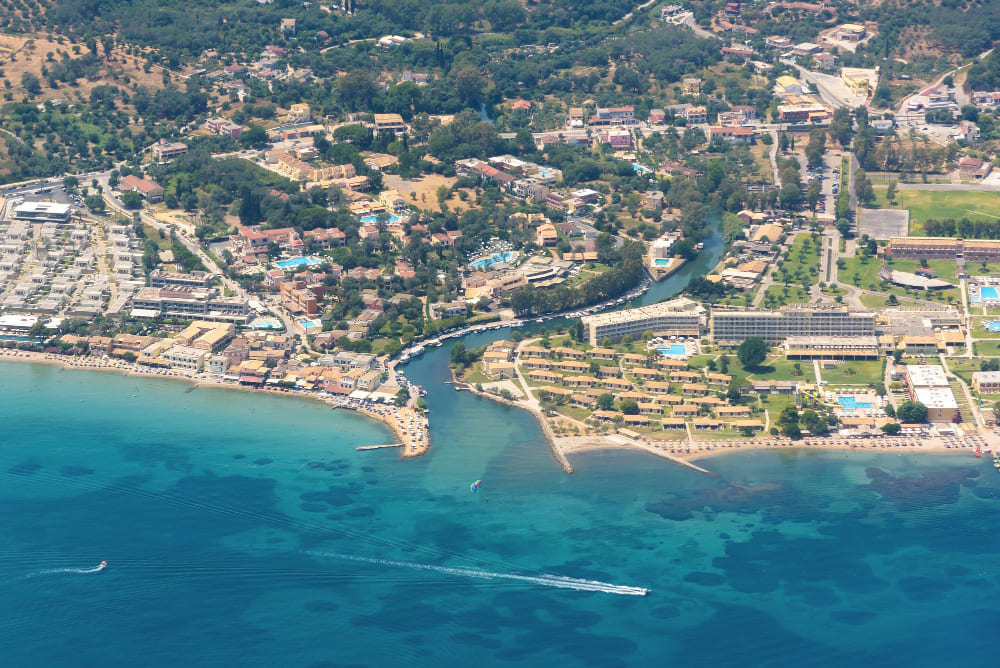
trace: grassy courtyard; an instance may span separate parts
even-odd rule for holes
[[[828,385],[868,385],[876,383],[882,379],[882,360],[861,360],[855,361],[840,362],[834,369],[821,369],[821,377]]]

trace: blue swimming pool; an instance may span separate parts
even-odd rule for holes
[[[683,356],[687,354],[687,348],[685,344],[671,344],[667,345],[660,345],[655,347],[663,356]]]
[[[842,396],[838,398],[838,403],[845,409],[869,409],[873,408],[873,404],[869,402],[858,402],[854,396]]]
[[[654,258],[653,263],[655,267],[668,267],[672,262],[674,258]]]
[[[273,319],[265,319],[256,320],[247,325],[247,329],[260,330],[279,330],[284,328],[280,321]]]
[[[369,215],[359,218],[360,222],[368,224],[375,224],[378,220],[378,215]],[[388,218],[386,220],[387,223],[395,223],[400,221],[402,219],[400,217],[394,214],[388,214]]]
[[[985,328],[990,331],[995,333],[1000,332],[1000,321],[992,321],[985,324]]]
[[[636,173],[641,174],[647,173],[651,171],[650,169],[644,166],[637,164],[633,163],[632,166],[633,169]]]
[[[979,289],[981,300],[996,300],[1000,299],[1000,295],[996,287],[988,286],[983,286]]]
[[[508,251],[503,252],[497,252],[488,257],[479,259],[469,264],[472,269],[480,269],[487,268],[496,264],[509,262],[516,257],[516,252]]]
[[[307,320],[299,321],[298,324],[307,330],[313,327],[321,327],[322,323],[321,320],[316,319],[314,320]]]
[[[303,256],[275,262],[276,266],[283,269],[293,268],[303,266],[312,266],[322,264],[326,261],[318,258],[305,257]]]

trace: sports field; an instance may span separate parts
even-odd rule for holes
[[[988,220],[1000,220],[1000,192],[961,191],[941,190],[913,190],[897,189],[895,206],[890,206],[886,200],[886,187],[875,186],[875,191],[878,207],[883,208],[893,208],[908,209],[910,213],[909,236],[923,236],[923,222],[929,219],[953,219],[957,220],[962,218]]]

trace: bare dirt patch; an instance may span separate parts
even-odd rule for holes
[[[22,78],[26,72],[32,74],[42,80],[42,92],[36,101],[58,98],[66,100],[78,99],[89,99],[90,91],[98,85],[110,85],[118,87],[141,85],[152,91],[163,87],[162,72],[154,69],[147,73],[143,70],[144,62],[118,49],[113,50],[110,58],[104,59],[96,76],[92,79],[81,78],[74,83],[60,83],[57,89],[50,88],[42,71],[44,67],[62,59],[62,54],[66,54],[72,59],[76,59],[87,53],[86,47],[66,39],[47,35],[28,36],[0,34],[0,68],[5,74],[0,78],[9,81],[16,100],[23,96]],[[74,52],[75,46],[80,52]]]
[[[397,190],[406,201],[413,206],[427,211],[440,211],[437,195],[438,188],[443,186],[451,189],[458,180],[453,177],[447,177],[435,174],[425,175],[415,179],[405,179],[393,174],[383,174],[383,184],[387,187]],[[450,210],[460,211],[470,208],[476,203],[475,193],[468,189],[461,189],[467,194],[464,201],[455,193],[446,201]]]

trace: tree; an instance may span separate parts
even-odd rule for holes
[[[869,204],[875,201],[875,196],[873,186],[863,170],[859,170],[855,173],[854,184],[855,194],[859,201],[865,204]]]
[[[612,394],[606,393],[598,396],[596,402],[598,409],[603,410],[612,410],[614,402],[614,398]]]
[[[801,422],[810,433],[814,435],[825,435],[828,431],[828,426],[826,421],[813,410],[808,409],[803,412],[801,418]]]
[[[127,209],[136,210],[142,208],[143,202],[143,198],[138,192],[132,191],[128,191],[122,194],[121,201]]]
[[[897,416],[900,421],[904,423],[922,423],[927,421],[928,413],[927,407],[923,404],[919,402],[906,401],[901,404],[897,410]]]
[[[92,211],[97,213],[101,213],[105,211],[105,202],[101,196],[95,194],[87,197],[84,201],[85,206]]]
[[[622,400],[620,408],[623,414],[628,415],[635,415],[639,413],[638,405],[636,401],[632,399]]]
[[[31,97],[38,96],[41,92],[41,86],[40,79],[35,75],[29,72],[25,72],[22,76],[22,85]]]
[[[751,368],[759,366],[766,358],[768,349],[766,343],[760,337],[751,337],[743,341],[740,345],[737,352],[737,356],[742,365],[746,368]]]
[[[902,426],[898,423],[887,423],[882,426],[881,429],[885,434],[892,436],[899,434]]]
[[[807,161],[809,166],[815,168],[822,166],[825,149],[826,133],[823,129],[816,128],[810,132],[809,139],[806,150]]]
[[[406,404],[410,399],[410,395],[409,390],[405,387],[403,387],[396,393],[394,401],[397,406],[402,406]]]
[[[802,434],[798,424],[799,420],[799,415],[795,406],[788,406],[782,412],[779,418],[778,423],[780,433],[791,438],[797,438]]]
[[[261,148],[267,145],[268,141],[267,131],[263,127],[256,125],[251,125],[248,130],[241,133],[238,140],[241,145],[252,148]]]
[[[897,185],[896,179],[889,182],[886,193],[886,197],[889,202],[894,204],[896,200]]]

